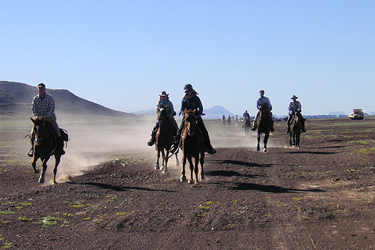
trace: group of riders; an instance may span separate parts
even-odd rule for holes
[[[38,86],[38,94],[33,98],[32,105],[32,111],[35,117],[35,118],[44,117],[45,121],[51,125],[56,135],[56,150],[60,151],[61,155],[65,154],[63,147],[65,146],[61,135],[61,131],[56,121],[54,97],[46,92],[46,87],[44,83],[40,83]],[[203,122],[202,116],[203,115],[203,106],[197,92],[196,92],[191,84],[186,84],[184,87],[185,94],[182,99],[179,115],[183,113],[185,109],[192,110],[196,110],[197,124],[201,131],[205,146],[207,152],[215,155],[216,151],[211,144],[208,132]],[[171,149],[171,153],[176,153],[180,144],[181,134],[184,128],[185,122],[184,118],[179,128],[174,117],[176,114],[172,103],[169,99],[169,94],[163,90],[159,96],[159,100],[157,104],[157,108],[164,107],[167,111],[167,116],[175,133],[173,143]],[[305,119],[301,115],[302,107],[301,103],[297,101],[298,97],[293,94],[292,100],[289,105],[288,130],[289,133],[289,124],[293,115],[297,115],[302,122],[302,131],[306,132],[304,124]],[[273,132],[272,106],[268,97],[264,96],[265,90],[259,90],[260,96],[257,102],[257,109],[268,112],[271,119],[271,131]],[[157,121],[151,133],[151,138],[147,143],[150,147],[156,142],[156,135],[159,125]],[[251,129],[256,130],[260,112],[258,112],[254,122],[254,128]],[[247,111],[243,115],[245,120],[251,118]],[[33,146],[28,154],[31,158],[33,155]],[[33,143],[33,137],[31,142]]]
[[[260,96],[258,100],[257,101],[257,109],[259,110],[257,114],[254,122],[254,126],[252,129],[254,132],[257,128],[257,121],[259,118],[260,111],[263,110],[263,112],[268,112],[268,117],[272,118],[271,119],[271,132],[274,132],[273,122],[274,123],[272,112],[272,105],[268,97],[264,96],[265,91],[264,90],[260,90],[259,92]],[[298,116],[299,120],[301,121],[302,131],[302,132],[306,132],[305,125],[305,120],[302,115],[302,105],[298,100],[297,102],[298,97],[294,94],[291,99],[293,99],[292,100],[289,105],[288,109],[289,111],[289,115],[287,121],[287,133],[290,133],[290,124],[291,120],[294,115]],[[246,110],[243,115],[244,121],[249,120],[250,120],[250,115],[247,110]]]
[[[206,148],[206,153],[215,154],[216,150],[212,147],[207,129],[204,124],[201,116],[203,115],[203,107],[197,92],[193,88],[191,84],[186,84],[184,87],[185,94],[182,99],[179,115],[183,113],[185,109],[196,110],[197,124],[201,131]],[[172,154],[178,150],[180,144],[181,136],[185,123],[184,118],[179,128],[177,128],[177,124],[174,118],[176,114],[174,110],[172,102],[169,99],[169,95],[163,90],[159,96],[159,100],[157,104],[157,109],[164,106],[167,110],[167,115],[171,125],[174,130],[175,134],[171,150]],[[264,95],[265,91],[261,89],[259,92],[260,96],[257,102],[257,109],[259,110],[255,119],[254,124],[253,131],[257,130],[257,121],[259,118],[260,111],[264,112],[268,112],[271,122],[271,132],[274,132],[272,110],[272,106],[269,98]],[[302,122],[302,131],[306,132],[304,123],[305,119],[301,116],[302,108],[301,102],[297,101],[298,97],[293,94],[292,100],[289,105],[288,130],[289,134],[289,125],[293,115],[297,115]],[[151,139],[146,143],[151,147],[156,141],[156,135],[159,125],[158,121],[157,121],[151,133]],[[244,119],[250,120],[250,116],[246,109],[243,115]]]

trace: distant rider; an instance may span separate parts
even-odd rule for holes
[[[179,115],[181,115],[186,110],[196,110],[197,124],[200,129],[202,133],[203,139],[206,146],[206,151],[211,154],[215,154],[216,150],[211,145],[207,129],[206,128],[201,117],[203,113],[203,107],[200,99],[197,92],[193,88],[191,84],[186,84],[184,87],[185,94],[182,100],[181,107]],[[185,123],[185,119],[183,118],[179,129],[176,135],[175,140],[172,146],[171,153],[175,153],[179,147],[181,135],[184,128]]]
[[[38,92],[39,94],[34,97],[32,103],[32,111],[35,117],[35,118],[40,117],[45,117],[45,121],[50,124],[51,124],[56,134],[57,138],[57,150],[60,150],[62,156],[66,153],[63,149],[63,138],[62,140],[60,129],[56,121],[55,108],[55,104],[53,96],[46,92],[46,87],[44,83],[38,83]],[[28,156],[33,157],[33,147],[29,150]],[[33,139],[33,134],[32,137]]]
[[[243,119],[246,120],[246,119],[250,120],[250,115],[246,109],[245,112],[243,114]]]
[[[178,128],[177,122],[175,121],[174,117],[176,114],[174,110],[173,104],[169,99],[169,94],[165,93],[167,92],[163,90],[159,96],[159,100],[157,104],[157,112],[160,107],[166,107],[167,115],[169,122],[172,126],[174,130],[173,133],[174,134],[177,132]],[[151,138],[147,143],[150,147],[151,146],[155,143],[156,139],[156,134],[159,127],[159,122],[157,121],[152,131]]]
[[[302,105],[298,100],[297,102],[298,97],[295,95],[293,95],[292,100],[290,103],[288,108],[289,112],[289,116],[287,122],[287,133],[290,133],[290,129],[289,126],[293,115],[296,114],[298,117],[302,122],[302,132],[306,132],[305,125],[305,120],[302,115]]]
[[[257,122],[260,112],[260,110],[265,104],[267,107],[266,113],[268,111],[271,118],[271,132],[274,132],[274,124],[272,112],[272,106],[270,101],[268,97],[264,96],[265,91],[264,90],[260,90],[259,93],[260,93],[260,97],[257,101],[257,109],[259,110],[254,121],[254,128],[251,129],[254,131],[257,129]]]

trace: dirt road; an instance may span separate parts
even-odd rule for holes
[[[310,131],[302,136],[302,149],[271,147],[268,153],[256,152],[253,148],[235,147],[219,147],[216,155],[207,155],[204,172],[207,178],[196,187],[179,182],[179,169],[172,164],[167,175],[153,169],[153,159],[143,153],[128,155],[99,165],[83,175],[70,178],[67,182],[53,186],[37,184],[37,176],[33,175],[30,166],[2,161],[0,171],[0,248],[29,249],[228,249],[373,249],[375,240],[375,139],[373,122],[362,123],[361,133],[354,133],[351,121],[339,120],[310,123]],[[281,126],[271,138],[275,142],[286,137]]]

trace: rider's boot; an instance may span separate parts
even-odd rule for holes
[[[156,139],[156,132],[157,132],[154,128],[151,135],[151,139],[147,142],[148,146],[151,146],[155,143]]]
[[[269,131],[274,132],[275,131],[274,128],[274,121],[271,121],[271,130]]]
[[[57,137],[57,150],[60,151],[61,155],[64,155],[65,153],[64,149],[63,149],[64,147],[64,143],[62,137],[60,136],[61,137]]]
[[[29,157],[33,157],[33,148],[32,146],[30,150],[27,154]]]
[[[175,135],[177,136],[175,137],[171,147],[170,152],[171,154],[175,154],[177,151],[179,147],[180,141],[180,136]]]
[[[250,130],[255,131],[257,128],[257,119],[255,119],[254,122],[254,127]]]

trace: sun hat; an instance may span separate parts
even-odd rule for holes
[[[170,95],[165,92],[167,91],[162,91],[160,95],[158,96],[162,97]]]
[[[292,95],[294,96],[290,99],[297,99],[299,98],[295,95]]]

